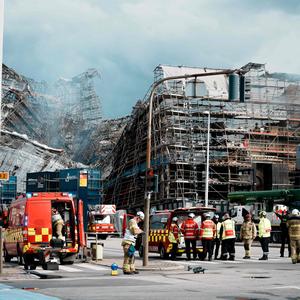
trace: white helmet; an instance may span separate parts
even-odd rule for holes
[[[195,214],[194,213],[190,213],[189,212],[188,217],[193,218],[195,217]]]
[[[297,209],[293,209],[292,212],[293,215],[299,215],[299,210]]]
[[[204,213],[203,216],[205,218],[210,218],[211,217],[209,213]]]
[[[267,215],[265,211],[261,211],[259,214],[259,217],[266,217],[266,215]]]
[[[141,211],[140,211],[136,213],[136,217],[137,216],[142,220],[144,220],[144,213]]]
[[[178,220],[178,216],[177,218],[176,216],[172,218],[172,221],[177,222]]]
[[[219,219],[219,215],[215,214],[214,217],[215,219]]]

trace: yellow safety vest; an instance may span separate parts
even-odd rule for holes
[[[235,232],[235,224],[233,220],[229,219],[227,219],[221,224],[223,225],[222,240],[234,238],[236,237]]]
[[[261,218],[258,226],[259,232],[259,237],[262,238],[270,237],[271,235],[271,222],[266,218]]]

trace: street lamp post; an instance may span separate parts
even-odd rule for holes
[[[148,121],[147,136],[146,161],[146,175],[145,177],[147,182],[148,171],[151,169],[151,150],[152,128],[153,101],[155,93],[158,86],[162,84],[163,82],[171,80],[182,79],[195,78],[195,83],[198,76],[199,77],[211,76],[222,75],[228,75],[236,72],[240,72],[240,70],[232,70],[228,69],[223,71],[203,73],[198,73],[187,75],[183,75],[167,77],[160,80],[154,83],[152,87],[149,99]],[[143,266],[148,266],[148,256],[149,250],[148,246],[149,240],[149,222],[150,208],[151,192],[145,193],[144,211],[145,215],[144,224],[144,228],[143,251]]]
[[[205,181],[205,207],[208,207],[208,199],[209,181],[209,157],[210,151],[209,147],[210,143],[210,111],[206,111],[203,113],[207,114],[207,123],[208,121],[207,128],[207,143],[206,160],[206,164]]]

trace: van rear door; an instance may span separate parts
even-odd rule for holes
[[[33,243],[49,243],[52,237],[51,211],[51,202],[46,200],[29,199],[27,205],[28,227],[28,242]]]

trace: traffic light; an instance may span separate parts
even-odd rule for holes
[[[155,171],[151,168],[152,169],[147,170],[147,191],[157,193],[158,191],[158,175],[153,172]]]

